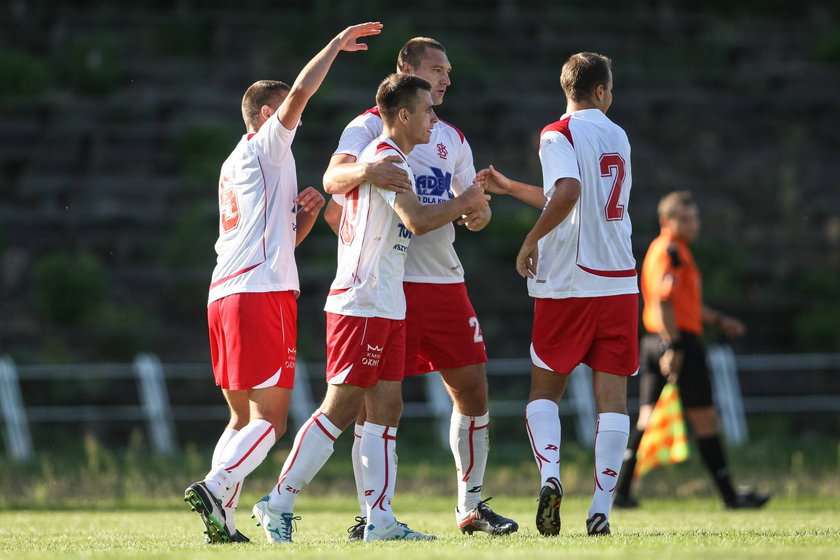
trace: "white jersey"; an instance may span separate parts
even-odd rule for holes
[[[405,261],[412,234],[402,223],[394,208],[396,193],[383,190],[369,183],[363,183],[346,194],[338,235],[338,269],[325,304],[325,311],[338,314],[362,317],[377,317],[400,320],[405,318],[406,304],[402,285]],[[360,152],[358,161],[370,162],[392,155],[399,155],[403,161],[399,164],[411,177],[412,173],[405,156],[389,138],[376,139]]]
[[[209,293],[209,302],[236,293],[300,290],[294,254],[296,238],[296,209],[297,183],[295,162],[290,148],[297,129],[287,130],[277,116],[266,121],[258,132],[244,135],[222,166],[219,187],[219,236],[215,246],[217,261],[212,277]]]
[[[528,279],[529,296],[540,298],[594,297],[638,293],[635,265],[631,244],[631,223],[628,209],[631,180],[630,146],[625,132],[598,109],[588,109],[564,115],[560,120],[545,127],[541,133],[539,154],[542,165],[544,193],[549,200],[554,193],[556,181],[563,178],[574,178],[581,182],[580,198],[566,219],[538,242],[538,257],[536,277]]]
[[[464,192],[473,182],[476,176],[471,149],[463,134],[455,127],[443,121],[438,121],[433,130],[429,144],[417,144],[408,156],[408,162],[414,173],[415,191],[422,204],[432,204],[444,202]],[[460,283],[464,281],[463,268],[453,246],[455,235],[454,226],[450,223],[425,234],[413,237],[405,268],[405,281],[429,283]],[[382,133],[383,125],[378,109],[374,107],[351,121],[343,131],[335,154],[347,154],[358,158],[361,150]],[[334,196],[334,201],[343,204],[342,196]]]

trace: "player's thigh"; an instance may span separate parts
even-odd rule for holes
[[[440,373],[445,386],[456,406],[457,412],[469,416],[480,416],[487,412],[488,388],[486,371],[484,363],[479,363],[457,368],[440,370]]]
[[[240,390],[236,391],[222,388],[222,393],[229,408],[230,414],[230,420],[227,427],[238,430],[246,426],[250,420],[250,403],[247,390]]]
[[[402,389],[402,381],[394,381],[380,380],[377,384],[367,390],[365,397],[366,408],[368,412],[367,421],[377,424],[386,426],[397,427],[403,410]]]
[[[593,392],[595,397],[597,413],[611,413],[627,414],[627,376],[608,373],[597,371],[593,371]]]
[[[322,403],[319,408],[335,426],[342,430],[352,423],[364,402],[364,398],[367,388],[346,384],[328,384],[326,394]]]
[[[564,393],[569,379],[569,374],[560,373],[533,365],[531,375],[531,387],[529,397],[529,402],[543,399],[552,401],[558,404]]]

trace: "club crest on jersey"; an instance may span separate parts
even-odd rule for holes
[[[451,198],[450,190],[452,177],[452,174],[448,172],[444,173],[440,168],[431,167],[432,175],[424,175],[416,176],[416,188],[418,196],[423,204],[432,204],[445,201]]]
[[[438,143],[437,145],[437,149],[438,157],[442,159],[446,159],[448,154],[448,151],[446,145],[442,143]]]

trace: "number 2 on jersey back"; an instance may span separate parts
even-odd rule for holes
[[[619,203],[622,187],[625,177],[625,161],[618,153],[606,153],[601,155],[599,162],[601,177],[613,177],[612,187],[605,207],[605,216],[607,221],[619,221],[623,219],[624,215],[624,205]]]

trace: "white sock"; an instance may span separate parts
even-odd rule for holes
[[[277,513],[293,513],[297,495],[305,485],[309,483],[333,453],[335,440],[342,432],[320,410],[316,410],[310,418],[297,433],[292,449],[284,464],[277,484],[270,494],[269,509]]]
[[[227,529],[232,536],[236,531],[234,518],[236,509],[237,510],[242,488],[244,481],[239,481],[231,487],[228,487],[222,498],[222,504],[225,514],[225,518]]]
[[[227,529],[232,535],[235,531],[234,513],[238,503],[242,483],[240,482],[232,487],[228,487],[224,492],[220,499],[225,511]],[[221,462],[221,457],[226,444],[240,431],[232,428],[226,428],[215,446],[211,462],[211,469]]]
[[[397,428],[365,422],[361,442],[361,459],[365,489],[365,495],[367,507],[367,522],[377,527],[386,527],[396,522],[391,507],[396,476],[396,458],[395,449]]]
[[[463,513],[476,507],[481,499],[481,492],[489,448],[489,413],[479,416],[465,416],[453,410],[451,417],[449,437],[451,450],[455,459],[458,489],[458,511]]]
[[[235,429],[226,427],[218,441],[214,449],[211,462],[211,468],[216,466],[221,460],[222,452],[227,444],[239,431]]]
[[[360,516],[364,518],[367,514],[367,508],[365,500],[365,492],[363,474],[361,463],[361,441],[364,425],[356,423],[354,426],[354,439],[352,447],[351,455],[358,502],[360,507]]]
[[[595,444],[595,487],[591,504],[588,515],[589,518],[595,513],[602,513],[609,517],[613,494],[621,467],[624,451],[627,445],[629,434],[629,415],[614,413],[601,413],[597,418]]]
[[[560,460],[559,450],[561,438],[561,425],[559,417],[559,407],[555,402],[545,399],[530,401],[526,407],[526,426],[532,449],[541,477],[541,486],[545,483],[548,478],[554,477],[560,480],[559,464]]]
[[[275,433],[272,423],[262,419],[253,419],[226,444],[220,454],[219,462],[214,466],[203,480],[213,495],[221,500],[227,488],[235,486],[256,468],[264,460],[275,441]]]

